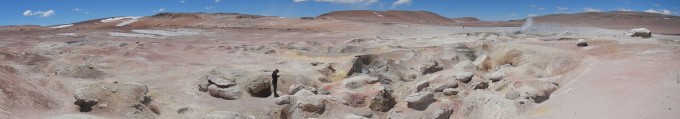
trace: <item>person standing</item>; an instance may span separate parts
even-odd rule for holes
[[[279,76],[276,74],[280,71],[277,69],[275,70],[274,70],[272,74],[272,78],[273,92],[272,92],[274,96],[275,97],[279,97],[277,93],[276,94],[277,90],[277,80]]]

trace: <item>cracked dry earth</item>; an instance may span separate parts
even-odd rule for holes
[[[594,28],[554,28],[516,34],[517,27],[468,28],[411,24],[383,24],[341,21],[318,21],[297,26],[283,26],[297,29],[192,28],[147,27],[95,28],[87,30],[59,29],[44,29],[32,31],[5,30],[1,33],[0,48],[0,118],[250,118],[352,118],[398,119],[431,118],[437,119],[460,118],[669,118],[680,117],[680,76],[680,37],[659,35],[652,38],[631,38],[622,36],[623,31]],[[272,97],[271,76],[274,69],[280,69],[276,93],[282,97]],[[575,39],[587,39],[589,47],[577,47]],[[560,34],[570,30],[572,34]],[[336,30],[327,30],[339,26]]]

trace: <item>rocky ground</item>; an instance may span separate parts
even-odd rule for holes
[[[231,24],[217,24],[206,15],[182,14],[161,14],[150,17],[86,21],[69,26],[55,28],[28,26],[7,26],[0,29],[0,118],[197,118],[293,118],[345,118],[354,119],[371,118],[380,119],[384,118],[401,119],[424,118],[442,119],[455,118],[667,118],[680,117],[680,40],[680,36],[654,34],[651,38],[625,36],[627,31],[580,27],[530,27],[523,30],[519,27],[467,27],[395,22],[372,22],[330,19],[286,19],[234,14],[216,15],[221,19],[237,20]],[[279,69],[276,92],[271,88],[272,72]],[[180,25],[193,19],[202,19],[193,25]],[[281,97],[272,97],[275,92]]]

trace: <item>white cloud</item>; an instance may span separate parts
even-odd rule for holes
[[[152,11],[155,12],[164,12],[165,10],[164,6],[163,8],[161,8],[158,10]]]
[[[631,9],[621,8],[617,8],[617,11],[633,11]]]
[[[673,13],[669,10],[665,9],[656,10],[652,9],[649,9],[644,12],[652,13],[656,13],[660,14],[669,15]]]
[[[511,13],[510,16],[515,16],[517,14]]]
[[[24,12],[23,11],[22,15],[27,16],[36,16],[36,15],[40,17],[49,17],[55,15],[55,11],[53,10],[43,11],[39,11],[33,12],[30,10],[28,10]]]
[[[81,11],[83,9],[77,8],[75,8],[71,10],[75,11]]]
[[[215,3],[217,3],[221,1],[222,0],[214,0]]]
[[[32,11],[30,10],[25,10],[27,11],[23,12],[23,15],[26,16],[32,16]]]
[[[338,3],[373,3],[379,1],[377,0],[293,0],[293,2],[301,2],[310,1],[321,2]]]
[[[214,9],[216,7],[212,6],[207,6],[209,7],[205,7],[205,9]]]
[[[534,8],[536,8],[538,10],[544,10],[546,9],[537,5],[532,5],[534,4],[530,5],[529,6],[529,7]]]
[[[47,10],[49,11],[42,13],[41,17],[47,17],[51,16],[55,14],[55,11],[51,10]]]
[[[589,8],[584,8],[582,9],[586,12],[601,12],[601,10],[592,8],[587,7]]]
[[[560,11],[564,11],[570,9],[566,7],[560,7],[559,5],[556,9]]]
[[[411,3],[412,0],[398,0],[394,2],[393,5],[394,6],[401,5],[402,4]]]
[[[181,0],[178,2],[182,3],[186,3],[186,1],[185,0]]]

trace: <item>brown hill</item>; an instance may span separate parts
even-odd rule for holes
[[[477,18],[473,17],[462,17],[458,18],[452,18],[450,19],[457,23],[469,23],[480,22],[481,20]]]
[[[591,27],[605,28],[612,29],[629,30],[633,28],[641,28],[641,27],[650,29],[652,32],[662,34],[680,34],[680,16],[675,16],[652,13],[640,12],[628,12],[616,11],[614,12],[592,12],[569,14],[554,14],[543,16],[535,17],[534,20],[536,24],[543,25],[568,26]]]
[[[347,11],[338,11],[322,14],[316,18],[327,19],[354,20],[360,21],[375,22],[392,22],[409,23],[424,24],[447,25],[451,25],[454,21],[450,19],[439,15],[438,14],[426,11],[399,11],[395,10],[383,11],[358,10],[357,10],[351,10]]]
[[[590,12],[570,14],[554,14],[534,17],[534,25],[543,26],[581,27],[592,27],[623,30],[629,30],[635,28],[649,28],[653,33],[664,34],[680,34],[680,28],[676,27],[680,25],[680,17],[653,13],[639,12],[629,12],[615,11],[613,12]],[[480,27],[519,27],[525,22],[525,18],[520,20],[500,21],[487,21],[468,23],[460,23],[457,25]]]

